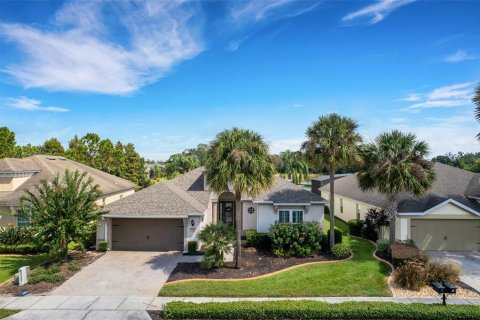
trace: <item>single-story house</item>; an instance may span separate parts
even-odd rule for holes
[[[197,234],[207,224],[219,221],[235,225],[235,198],[233,192],[226,192],[218,194],[210,190],[205,182],[205,168],[200,167],[173,179],[158,183],[104,207],[108,212],[98,220],[97,241],[108,241],[113,250],[166,251],[185,251],[189,241],[197,240]],[[277,221],[296,223],[303,221],[317,221],[323,226],[325,199],[279,177],[275,177],[273,186],[254,199],[244,196],[240,202],[242,217],[242,230],[252,229],[262,232],[267,232],[270,226]]]
[[[407,194],[403,194],[399,203],[396,226],[396,238],[400,240],[412,239],[421,250],[456,250],[475,251],[480,249],[480,174],[439,163],[434,163],[434,168],[436,175],[436,179],[432,187],[425,196],[419,199]],[[356,174],[339,179],[335,183],[335,215],[341,219],[347,221],[351,219],[362,219],[369,208],[384,208],[386,204],[386,198],[381,194],[375,191],[369,192],[363,192],[359,187]],[[330,199],[329,184],[320,188],[323,198]]]
[[[52,180],[54,176],[58,174],[62,176],[67,169],[71,171],[87,172],[88,176],[92,177],[95,184],[99,185],[102,195],[97,201],[97,204],[101,206],[108,204],[134,193],[135,189],[135,184],[129,181],[65,158],[56,156],[35,155],[30,157],[22,158],[4,158],[0,159],[0,227],[12,224],[19,226],[29,224],[29,221],[22,217],[20,210],[20,201],[26,190],[32,191],[43,180]],[[12,213],[7,215],[1,213]]]
[[[322,175],[311,179],[311,191],[315,194],[322,196],[320,188],[330,183],[330,175]],[[335,173],[334,178],[335,182],[337,180],[345,177],[351,175],[351,173],[346,173],[348,174],[336,174]]]

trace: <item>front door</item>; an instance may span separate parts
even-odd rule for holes
[[[235,226],[235,202],[230,202],[224,201],[219,203],[219,221],[229,224],[232,226]]]

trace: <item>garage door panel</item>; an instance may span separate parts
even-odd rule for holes
[[[113,219],[112,224],[112,250],[119,250],[144,251],[183,251],[183,238],[184,232],[183,221],[180,219]]]
[[[468,220],[416,219],[411,219],[411,237],[417,246],[422,250],[465,250],[469,251],[474,250],[480,250],[480,220]]]

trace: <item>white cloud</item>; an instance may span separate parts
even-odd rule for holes
[[[41,101],[35,99],[31,99],[24,96],[22,96],[18,98],[5,98],[5,105],[6,105],[12,108],[31,111],[40,111],[63,112],[67,112],[70,110],[62,107],[48,106],[42,106]]]
[[[239,21],[251,20],[258,21],[263,19],[278,11],[278,10],[286,5],[291,4],[295,1],[292,0],[252,0],[248,1],[236,1],[232,7],[231,11],[231,15],[234,20]]]
[[[373,24],[377,23],[381,21],[388,15],[393,11],[403,6],[411,3],[416,0],[381,0],[374,4],[365,7],[357,11],[348,14],[342,18],[342,22],[351,22],[359,20],[364,21],[363,19],[368,19],[368,24]]]
[[[157,80],[164,75],[175,65],[183,61],[194,57],[202,51],[202,45],[197,34],[199,26],[195,19],[193,10],[189,3],[181,1],[105,2],[82,2],[77,1],[67,4],[57,12],[52,26],[44,27],[34,27],[25,25],[4,23],[0,24],[0,35],[19,46],[26,59],[18,64],[8,66],[4,71],[12,76],[26,88],[35,87],[58,91],[78,91],[111,94],[126,94],[136,91],[141,87]],[[108,36],[112,29],[106,23],[104,8],[106,5],[111,12],[116,12],[115,22],[125,31],[121,41]]]
[[[444,62],[453,63],[457,63],[470,60],[474,60],[476,58],[473,56],[468,54],[468,53],[463,50],[459,50],[454,53],[450,55],[447,56],[444,60]]]
[[[420,102],[411,105],[401,110],[404,111],[410,111],[417,112],[425,108],[443,108],[465,106],[470,104],[473,94],[475,82],[466,82],[468,83],[463,83],[440,87],[435,89],[428,93],[421,94],[417,95],[419,99],[415,100]],[[413,101],[411,100],[402,99],[405,101]]]
[[[400,99],[402,101],[414,102],[417,101],[421,100],[421,95],[416,93],[412,93],[414,94],[409,94],[409,95],[405,97]]]

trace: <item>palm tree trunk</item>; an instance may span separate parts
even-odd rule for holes
[[[331,251],[335,243],[334,233],[335,223],[335,216],[334,211],[335,207],[334,198],[334,192],[335,170],[334,166],[330,166],[330,218],[330,228],[329,233],[330,237],[329,246],[330,251]]]
[[[241,192],[240,194],[236,193],[235,196],[236,200],[235,205],[235,215],[236,237],[236,245],[234,251],[235,264],[235,268],[239,269],[241,266],[241,235],[242,231],[241,224],[242,220],[241,199]]]
[[[388,198],[388,201],[387,212],[389,219],[389,241],[390,245],[394,244],[396,241],[396,215],[398,207],[398,197],[396,194]]]

